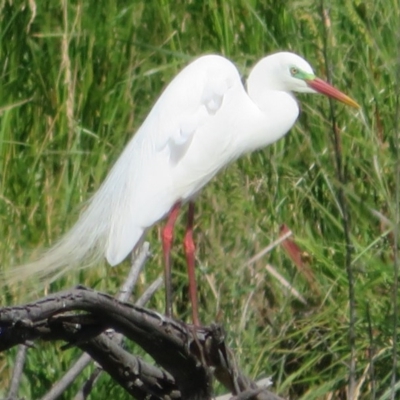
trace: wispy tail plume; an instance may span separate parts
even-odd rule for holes
[[[49,283],[55,280],[71,269],[88,267],[100,261],[104,256],[104,251],[109,230],[109,212],[107,212],[107,204],[99,193],[93,197],[93,198],[74,226],[52,247],[46,251],[35,261],[22,265],[6,269],[0,277],[0,287],[14,284],[18,282],[33,278]]]

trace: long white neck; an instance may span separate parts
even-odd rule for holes
[[[293,94],[289,91],[284,89],[281,84],[272,78],[276,76],[274,63],[268,63],[268,57],[258,62],[251,72],[247,84],[247,92],[254,111],[247,114],[252,116],[252,120],[247,120],[248,126],[244,131],[248,133],[241,137],[241,145],[245,152],[252,151],[266,146],[278,140],[288,132],[295,122],[299,113],[299,109],[297,101]]]
[[[277,92],[283,92],[294,100],[295,98],[293,94],[288,87],[285,76],[282,72],[282,66],[279,60],[281,60],[273,55],[261,59],[253,68],[247,81],[247,91],[249,96],[258,107],[266,112],[272,108],[270,108],[271,96],[275,96]],[[267,102],[268,108],[265,108],[265,102]],[[275,102],[275,106],[280,105]]]
[[[247,90],[248,94],[252,100],[256,103],[262,102],[262,98],[265,92],[274,91],[281,91],[283,88],[276,79],[277,69],[273,60],[271,61],[270,56],[259,61],[253,68],[247,80]]]

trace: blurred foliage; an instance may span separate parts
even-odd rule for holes
[[[323,53],[325,47],[333,82],[363,105],[358,114],[339,104],[334,105],[340,135],[347,182],[344,188],[350,209],[357,320],[356,330],[358,398],[386,399],[392,368],[394,257],[393,221],[398,221],[395,167],[398,162],[397,121],[399,45],[399,3],[395,0],[341,0],[327,4],[306,0],[291,1],[253,0],[154,0],[150,1],[126,0],[23,1],[0,0],[0,266],[5,269],[30,258],[29,253],[49,245],[74,223],[80,207],[98,187],[130,137],[140,125],[163,88],[181,68],[198,55],[216,52],[232,59],[245,76],[254,62],[264,55],[281,49],[294,51],[308,59],[322,79],[328,75]],[[239,364],[254,378],[272,375],[276,391],[293,399],[346,398],[349,354],[348,331],[348,284],[345,269],[344,237],[337,195],[338,187],[328,100],[319,96],[299,96],[303,111],[296,126],[286,138],[231,165],[203,191],[197,203],[198,278],[200,282],[201,317],[206,324],[221,318],[239,359]],[[39,399],[77,356],[77,350],[64,351],[47,344],[40,349],[30,349],[21,396]],[[115,294],[129,267],[127,263],[112,270],[106,266],[73,273],[45,290],[58,290],[80,283]],[[250,266],[244,266],[247,260],[278,237],[281,224],[286,224],[291,230],[314,279],[313,286],[280,247]],[[189,318],[184,258],[180,246],[176,246],[174,254],[175,307],[178,317]],[[158,226],[149,232],[153,255],[137,289],[138,294],[162,271]],[[125,397],[110,379],[103,377],[91,398]],[[0,355],[0,397],[9,380],[15,351]],[[308,301],[304,306],[264,268],[269,263]],[[26,301],[29,282],[25,291],[12,288],[1,296],[3,305]],[[163,291],[153,299],[151,307],[163,311]],[[182,241],[183,227],[179,227],[176,242]],[[64,398],[72,398],[75,387]]]

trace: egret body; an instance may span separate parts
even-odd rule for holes
[[[244,154],[264,147],[283,137],[295,123],[300,110],[292,92],[314,93],[320,92],[354,107],[358,107],[357,103],[330,85],[315,77],[312,68],[304,59],[292,53],[282,52],[265,57],[254,66],[248,78],[246,91],[237,69],[231,61],[218,55],[209,55],[198,58],[181,71],[166,88],[135,135],[127,145],[98,191],[93,196],[77,222],[54,247],[50,248],[39,260],[15,269],[15,275],[25,278],[29,275],[40,273],[44,276],[55,276],[63,270],[79,266],[92,264],[105,257],[111,266],[121,263],[140,241],[150,227],[168,215],[169,219],[163,233],[163,245],[166,268],[166,286],[170,288],[170,252],[175,221],[181,204],[189,202],[188,226],[184,241],[188,264],[190,296],[192,301],[194,323],[198,324],[194,275],[193,202],[200,190],[225,166]],[[167,314],[171,312],[170,289],[167,289]]]

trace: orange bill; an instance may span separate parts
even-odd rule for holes
[[[352,99],[348,96],[337,89],[328,83],[319,78],[314,77],[316,78],[312,79],[306,80],[307,83],[311,88],[320,93],[328,96],[355,108],[360,108],[359,104]]]

